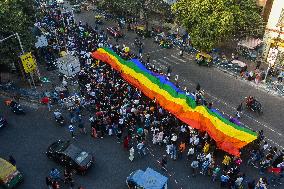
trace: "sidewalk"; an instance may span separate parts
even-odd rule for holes
[[[253,87],[264,91],[267,92],[267,93],[275,96],[284,97],[284,82],[279,83],[275,77],[270,77],[269,75],[268,80],[270,80],[266,82],[263,80],[259,81],[259,83],[256,83],[254,78],[250,81],[243,77],[238,73],[232,72],[231,70],[227,70],[213,63],[213,67],[220,70],[225,73],[226,73],[243,81],[244,82],[246,82]],[[254,72],[256,69],[256,62],[248,60],[240,56],[238,56],[238,60],[243,62],[247,64],[247,73],[252,72],[250,71]],[[268,65],[264,63],[262,63],[259,68],[259,72],[263,72],[264,75],[267,71]],[[190,58],[194,60],[195,58],[195,54],[190,53],[186,53]]]

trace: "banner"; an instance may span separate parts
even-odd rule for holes
[[[26,73],[30,73],[34,71],[36,68],[36,63],[30,51],[29,53],[27,53],[23,55],[20,56],[20,58],[22,62],[24,69],[24,70]]]
[[[177,88],[174,84],[167,80],[165,76],[158,75],[146,69],[144,65],[136,59],[129,61],[124,60],[108,48],[99,48],[98,50],[92,53],[92,57],[109,64],[113,68],[118,71],[125,80],[135,87],[142,91],[145,95],[151,99],[156,99],[156,102],[162,106],[165,109],[170,112],[182,121],[192,127],[201,131],[206,131],[210,137],[214,139],[218,147],[219,148],[233,155],[237,156],[241,155],[239,150],[248,144],[257,139],[257,133],[245,128],[239,126],[231,122],[213,111],[202,105],[197,105],[193,99],[183,91]]]

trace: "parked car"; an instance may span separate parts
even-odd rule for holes
[[[0,188],[9,189],[15,188],[19,183],[23,181],[23,175],[18,171],[16,167],[9,162],[4,159],[0,158]]]
[[[2,116],[0,114],[0,128],[6,126],[7,124],[7,123],[6,119]]]
[[[107,30],[108,33],[114,37],[123,37],[123,33],[117,28],[119,27],[108,27]]]
[[[94,160],[93,155],[79,148],[74,145],[69,141],[64,141],[60,140],[51,144],[48,148],[46,153],[47,157],[54,160],[58,162],[63,166],[67,167],[78,172],[82,174],[85,174],[86,172],[91,166],[94,162]]]

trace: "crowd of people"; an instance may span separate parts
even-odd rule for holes
[[[109,38],[105,32],[97,27],[93,28],[87,24],[75,23],[73,15],[67,12],[63,13],[55,7],[43,10],[44,17],[38,26],[49,31],[49,46],[41,49],[40,53],[49,63],[60,56],[60,52],[64,51],[80,58],[81,70],[77,76],[80,91],[75,95],[68,91],[68,84],[63,84],[64,92],[59,92],[55,90],[51,92],[52,101],[64,111],[69,111],[68,127],[72,138],[77,137],[76,129],[84,133],[90,133],[92,137],[98,140],[111,135],[129,154],[129,161],[139,161],[139,156],[146,156],[150,153],[148,148],[153,148],[157,145],[165,146],[164,156],[156,158],[160,166],[166,173],[168,158],[175,160],[185,159],[189,162],[192,169],[192,176],[203,175],[210,176],[213,182],[220,181],[220,186],[235,189],[244,188],[246,184],[249,189],[266,189],[270,183],[279,182],[283,176],[284,162],[284,151],[281,151],[265,142],[262,131],[259,135],[258,140],[249,148],[250,152],[244,151],[241,157],[234,157],[219,150],[214,142],[206,132],[200,132],[183,123],[156,103],[156,99],[149,99],[140,91],[122,79],[119,73],[105,63],[91,58],[90,53],[103,46],[107,46],[119,55],[129,56],[119,44],[111,44]],[[268,179],[266,174],[257,179],[248,178],[242,170],[242,165],[259,167],[260,174],[267,173],[268,169],[276,174]],[[59,188],[60,172],[56,169],[52,169],[50,174],[46,179],[47,185],[53,189]],[[197,103],[204,104],[205,100],[201,98],[201,88],[199,84],[193,92]],[[147,68],[159,74],[165,74],[151,65],[149,56],[145,61],[139,56]],[[65,183],[69,183],[71,188],[75,186],[71,175],[67,169],[64,173]],[[82,118],[82,111],[90,111],[89,123],[91,128],[86,130],[87,125]],[[65,110],[67,98],[72,100],[73,104]],[[170,80],[170,70],[166,74]],[[207,103],[209,107],[213,103]],[[223,161],[219,161],[222,155]]]

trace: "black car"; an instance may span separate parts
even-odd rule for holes
[[[93,163],[94,161],[93,156],[89,153],[82,150],[74,145],[68,141],[64,141],[58,140],[60,141],[55,142],[49,146],[46,153],[47,157],[54,160],[58,162],[62,165],[73,170],[75,170],[80,173],[83,174],[88,170]]]
[[[7,122],[5,118],[1,116],[0,117],[0,128],[6,126],[7,124]]]

